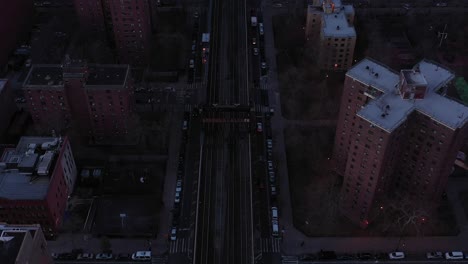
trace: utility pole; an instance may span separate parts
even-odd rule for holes
[[[438,32],[438,38],[440,38],[439,48],[441,47],[443,40],[447,39],[448,33],[446,33],[447,24],[445,24],[443,32]]]

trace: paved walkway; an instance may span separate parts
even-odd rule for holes
[[[273,9],[266,5],[263,9],[264,23],[266,43],[265,48],[267,58],[271,67],[268,74],[268,83],[270,91],[270,104],[275,110],[275,115],[272,120],[272,126],[274,138],[274,153],[278,161],[278,171],[280,178],[281,191],[279,204],[280,212],[280,225],[284,230],[282,244],[282,253],[288,255],[296,255],[308,253],[314,253],[320,250],[333,250],[339,252],[387,252],[394,251],[397,247],[401,250],[411,253],[417,253],[438,250],[443,251],[468,250],[468,222],[458,198],[459,191],[468,190],[468,179],[450,179],[448,189],[448,197],[452,204],[457,215],[457,222],[461,232],[457,237],[412,237],[406,238],[392,237],[379,238],[369,237],[320,237],[310,238],[305,236],[293,226],[288,174],[283,132],[285,124],[311,125],[315,126],[320,124],[327,125],[335,125],[336,123],[329,120],[306,121],[286,120],[281,116],[281,107],[277,76],[276,51],[274,44],[272,25],[272,11],[276,14],[280,13],[277,9]]]

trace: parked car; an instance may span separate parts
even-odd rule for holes
[[[261,62],[261,67],[262,69],[266,69],[267,67],[267,66],[266,62]]]
[[[430,252],[426,253],[427,260],[428,259],[442,259],[444,257],[442,252]]]
[[[464,256],[463,252],[455,251],[451,252],[446,252],[445,255],[445,259],[450,260],[459,260],[464,258]]]
[[[175,203],[179,203],[180,201],[180,192],[176,192],[175,195],[175,201],[174,199]]]
[[[176,227],[172,227],[171,231],[171,235],[170,237],[171,241],[175,241],[177,238],[176,233],[177,235],[177,229]]]
[[[119,254],[114,258],[117,260],[129,260],[131,259],[131,255],[129,254],[121,254],[123,253]]]
[[[358,259],[363,260],[369,260],[373,258],[372,254],[370,253],[360,253],[357,255]]]
[[[337,260],[352,260],[356,259],[356,256],[352,254],[342,254],[344,255],[339,255],[337,256]]]
[[[257,42],[255,37],[253,37],[252,40],[252,45],[256,45],[256,41]]]
[[[77,258],[78,260],[85,259],[92,259],[94,258],[94,254],[90,253],[80,253],[82,254],[78,254]]]
[[[405,258],[405,254],[402,252],[392,252],[388,254],[389,258],[392,259],[403,259]]]
[[[379,252],[381,253],[378,253],[374,254],[374,259],[380,260],[387,259],[388,259],[388,255],[385,253]]]
[[[72,260],[76,259],[76,255],[71,253],[62,253],[58,255],[58,259],[61,260]]]
[[[59,258],[59,254],[57,253],[51,253],[52,260],[53,259],[58,259]]]
[[[323,251],[323,250],[319,252],[318,256],[319,260],[332,260],[337,258],[335,251]]]
[[[98,260],[106,260],[113,259],[113,255],[110,253],[101,253],[97,254],[95,259]]]
[[[132,260],[143,261],[147,260],[151,260],[151,251],[138,251],[134,253],[133,253],[131,257]]]

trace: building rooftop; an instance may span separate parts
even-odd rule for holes
[[[2,160],[0,160],[0,198],[15,200],[34,200],[43,199],[47,193],[56,158],[61,147],[60,139],[49,137],[22,137],[15,149],[6,149],[2,156]]]
[[[25,232],[17,232],[13,231],[11,232],[5,231],[1,231],[0,240],[0,257],[2,264],[16,264],[16,259],[18,255],[22,245],[25,237],[27,233]]]
[[[24,82],[24,86],[53,86],[57,87],[58,86],[63,87],[63,69],[61,65],[55,64],[51,64],[49,65],[33,65],[30,70]]]
[[[94,65],[89,65],[88,72],[89,70],[88,80],[86,84],[88,86],[113,85],[124,85],[127,77],[129,73],[129,65],[100,65],[96,64]]]
[[[341,12],[328,14],[323,14],[323,19],[324,23],[322,29],[324,37],[356,37],[356,32],[353,26],[350,26],[346,18],[344,11],[339,11]]]
[[[375,61],[369,59],[365,59],[352,67],[347,73],[348,76],[364,84],[379,90],[384,93],[366,105],[357,113],[361,118],[365,119],[387,131],[391,132],[404,122],[409,114],[414,111],[418,111],[430,117],[434,120],[452,129],[456,129],[464,125],[468,120],[468,107],[440,95],[437,92],[451,81],[454,77],[453,73],[437,64],[424,60],[417,64],[413,69],[420,72],[420,75],[414,76],[413,81],[422,82],[427,81],[427,87],[424,99],[410,100],[406,99],[402,99],[398,91],[399,79],[399,74]]]

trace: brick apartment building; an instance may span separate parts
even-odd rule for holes
[[[387,202],[410,201],[413,206],[427,209],[429,213],[438,203],[445,191],[447,181],[458,151],[468,137],[468,107],[463,105],[444,96],[448,85],[454,77],[450,71],[434,63],[424,60],[419,63],[412,69],[396,72],[377,62],[369,59],[364,59],[349,70],[346,74],[335,140],[333,159],[334,169],[344,177],[340,201],[340,209],[343,214],[355,223],[365,228],[381,210],[387,208]]]
[[[26,37],[29,29],[30,29],[33,15],[34,8],[32,0],[23,0],[19,1],[2,1],[2,5],[0,9],[0,36],[2,36],[0,43],[0,73],[4,71],[6,68],[9,56],[22,39]]]
[[[5,149],[0,160],[0,222],[5,222],[9,224],[40,224],[45,235],[49,238],[53,238],[61,224],[69,195],[72,193],[76,179],[77,170],[73,155],[68,138],[40,137],[22,137],[15,148]]]
[[[115,44],[120,62],[134,65],[143,66],[147,64],[150,52],[151,32],[151,13],[149,4],[147,0],[75,0],[75,8],[81,24],[84,29],[90,28],[97,33],[106,30],[110,40]]]
[[[0,141],[4,137],[8,128],[17,109],[17,108],[14,102],[14,95],[11,87],[8,80],[4,79],[0,79],[0,136]]]
[[[9,225],[5,223],[0,223],[0,259],[2,260],[1,264],[20,264],[24,263],[45,264],[50,264],[54,263],[48,250],[45,238],[40,226],[36,224],[30,225]]]
[[[306,25],[306,38],[315,48],[315,52],[317,56],[317,63],[319,68],[323,70],[332,70],[337,71],[346,70],[352,65],[355,45],[356,41],[356,32],[353,25],[355,13],[352,5],[342,5],[341,0],[314,0],[313,4],[308,6]]]
[[[66,59],[63,65],[33,65],[23,85],[25,97],[34,122],[38,129],[45,132],[55,131],[62,132],[68,128],[72,127],[88,137],[91,142],[100,141],[104,139],[118,139],[126,136],[131,128],[132,119],[134,111],[134,88],[129,65],[109,65],[89,64],[85,62]]]

